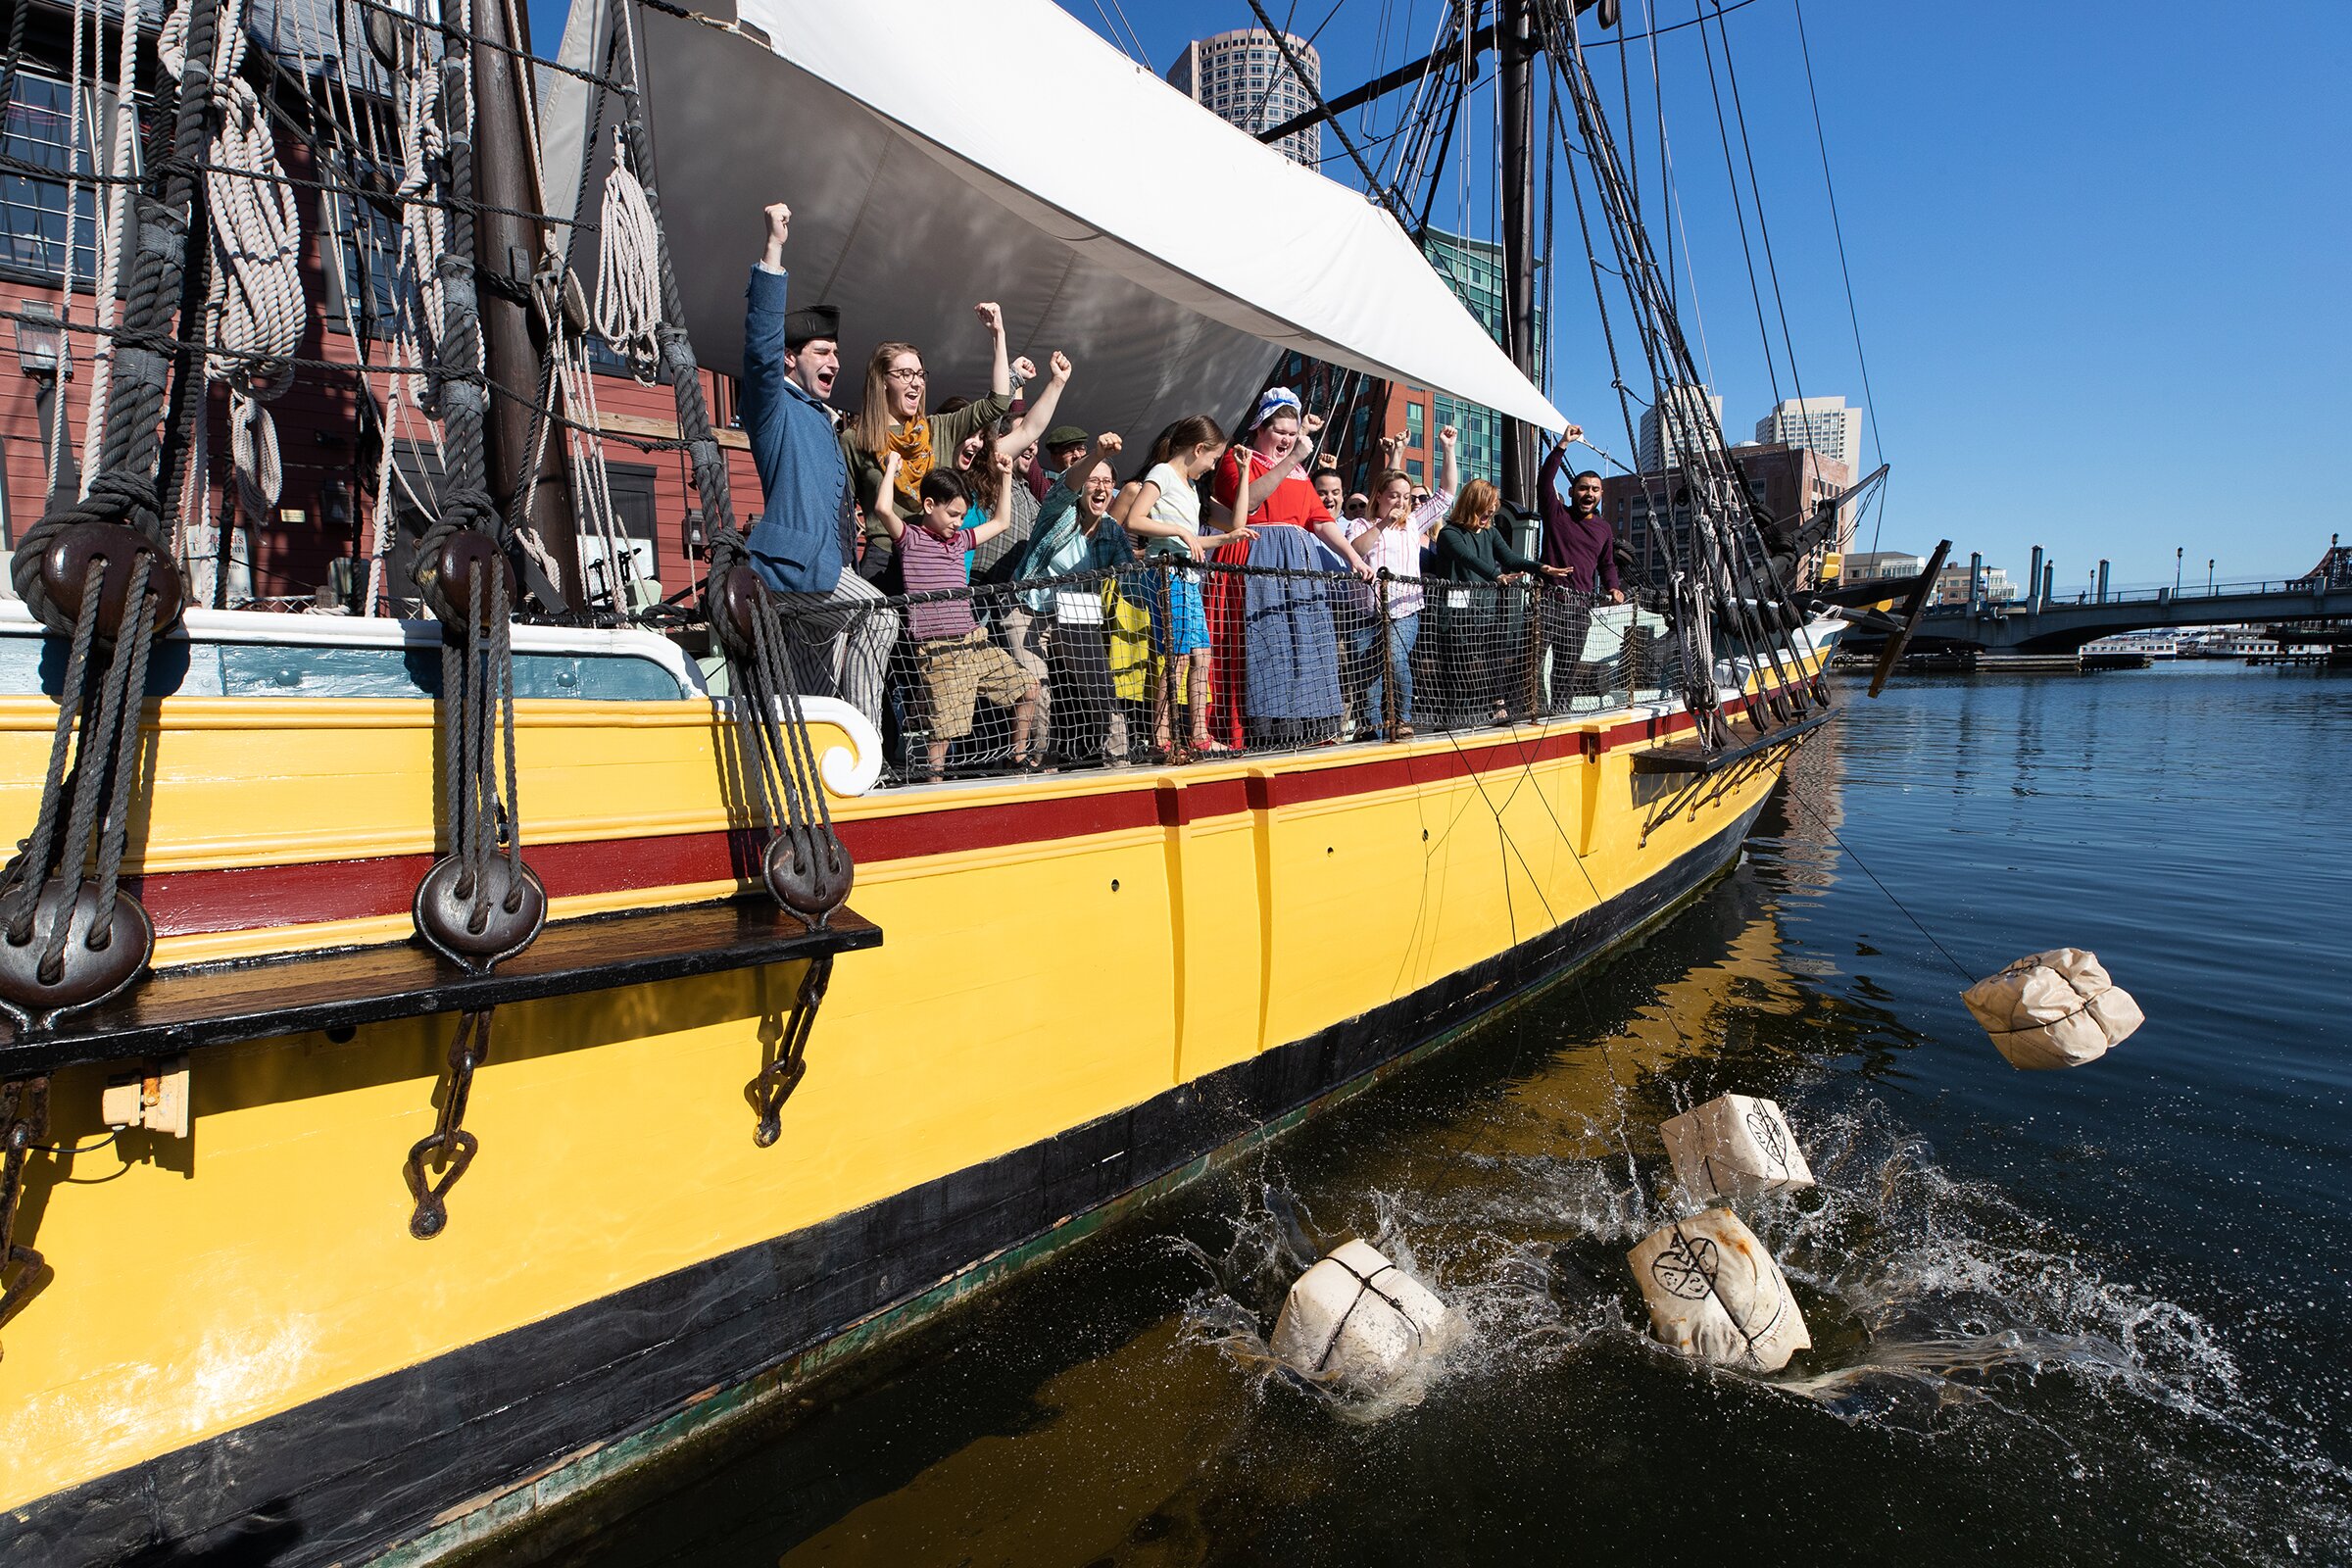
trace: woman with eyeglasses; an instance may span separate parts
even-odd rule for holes
[[[899,458],[896,505],[901,515],[915,515],[921,508],[916,497],[923,476],[934,467],[951,466],[961,444],[973,434],[990,431],[1010,408],[1014,368],[1008,358],[1002,309],[992,301],[975,306],[975,315],[994,339],[991,394],[953,412],[927,416],[927,378],[920,353],[913,344],[894,341],[879,345],[868,364],[860,411],[842,430],[841,441],[856,496],[871,516],[874,513],[886,457],[895,452]],[[889,580],[895,577],[895,552],[869,530],[858,568],[860,574],[890,590]]]

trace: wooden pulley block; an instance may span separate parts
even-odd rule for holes
[[[0,1007],[33,1031],[46,1028],[64,1013],[88,1006],[121,992],[142,971],[152,955],[155,939],[154,923],[142,906],[126,893],[117,892],[111,911],[112,924],[102,946],[92,949],[87,938],[103,924],[96,884],[55,877],[44,889],[37,903],[27,941],[18,945],[0,929]],[[72,903],[66,940],[55,970],[45,974],[40,962],[60,907]]]
[[[65,529],[50,546],[42,561],[42,585],[52,603],[71,620],[80,618],[84,583],[93,561],[105,564],[99,588],[97,635],[112,640],[122,632],[134,565],[142,555],[148,559],[147,591],[155,600],[154,626],[160,630],[177,622],[183,603],[182,583],[176,566],[136,530],[121,523],[85,521]]]
[[[794,825],[781,828],[770,843],[763,861],[763,881],[780,906],[814,925],[821,925],[826,917],[845,904],[855,883],[855,863],[850,852],[837,835],[822,827]]]
[[[454,534],[441,550],[434,568],[438,587],[452,608],[462,615],[469,604],[476,573],[494,569],[503,576],[508,604],[512,607],[518,599],[515,575],[503,550],[488,535],[469,527]],[[489,626],[495,596],[485,591],[482,598],[482,626]]]
[[[745,650],[754,646],[757,618],[768,592],[755,570],[747,564],[737,564],[712,584],[713,619],[726,629],[730,641]]]
[[[488,915],[480,930],[471,927],[476,902],[475,890],[465,883],[466,868],[459,856],[444,856],[420,879],[413,904],[413,917],[418,933],[435,951],[479,973],[528,947],[545,923],[548,902],[542,883],[526,864],[517,871],[503,855],[493,857],[484,871],[488,886]]]

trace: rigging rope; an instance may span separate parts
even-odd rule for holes
[[[189,0],[174,24],[193,55],[168,107],[156,116],[163,190],[138,198],[140,247],[119,334],[96,473],[85,496],[69,500],[52,494],[47,512],[21,539],[10,568],[18,593],[46,627],[71,639],[47,776],[32,830],[0,877],[0,1006],[26,1029],[41,1030],[129,985],[152,954],[154,924],[120,883],[129,816],[137,795],[140,719],[152,638],[178,619],[182,586],[164,540],[165,493],[177,497],[176,448],[160,426],[173,363],[160,348],[185,301],[188,227],[201,216],[187,165],[202,143],[217,93],[212,74],[219,16],[215,0]]]
[[[786,648],[777,600],[754,574],[733,511],[727,466],[711,427],[700,373],[686,330],[673,262],[663,237],[642,107],[642,73],[629,6],[616,6],[607,68],[623,82],[621,122],[615,127],[614,177],[607,183],[607,234],[619,225],[609,213],[614,199],[644,208],[644,261],[658,291],[659,367],[672,387],[678,423],[709,522],[711,553],[706,591],[706,609],[730,671],[730,703],[739,738],[741,766],[771,835],[763,859],[763,879],[778,904],[817,930],[846,902],[854,881],[854,864],[830,821],[829,807]]]

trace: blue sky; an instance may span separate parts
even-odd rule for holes
[[[2033,545],[2051,549],[2062,588],[2081,586],[2101,556],[2121,582],[2170,582],[2181,547],[2190,578],[2281,576],[2309,568],[2332,532],[2352,533],[2342,455],[2352,444],[2352,110],[2341,81],[2352,53],[2352,5],[2340,0],[2275,0],[2256,8],[2059,0],[2030,8],[1850,0],[1727,0],[1727,28],[1804,391],[1863,399],[1794,23],[1801,2],[1878,416],[1865,455],[1892,463],[1883,545],[1923,551],[1943,536],[2022,575]],[[1666,125],[1696,283],[1686,324],[1703,343],[1735,440],[1773,401],[1697,28],[1658,38]],[[1426,49],[1442,0],[1266,1],[1276,19],[1316,37],[1327,87],[1336,91]],[[1553,402],[1628,456],[1561,167]],[[1059,0],[1073,17],[1115,40],[1126,23],[1160,71],[1192,36],[1254,24],[1244,0]],[[1474,102],[1470,180],[1444,185],[1437,211],[1492,232],[1492,103],[1483,90]],[[532,17],[539,47],[552,51],[564,8],[539,0]],[[1705,0],[1648,0],[1663,24],[1689,19]],[[1327,136],[1327,173],[1353,181],[1353,170]],[[1394,127],[1393,111],[1349,118],[1375,135]],[[1655,169],[1655,122],[1637,137],[1644,170]],[[1058,93],[1041,93],[1035,113],[1050,126]],[[1629,29],[1640,26],[1644,0],[1624,0]],[[1636,103],[1650,85],[1642,50]]]

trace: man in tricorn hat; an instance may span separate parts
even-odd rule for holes
[[[806,598],[790,607],[806,617],[816,603],[839,607],[803,621],[832,632],[832,641],[810,650],[817,659],[796,658],[796,674],[804,691],[834,688],[880,728],[885,664],[899,634],[899,615],[882,604],[882,594],[854,570],[858,525],[847,468],[826,402],[839,371],[839,311],[825,305],[787,311],[788,274],[781,262],[791,215],[786,204],[768,205],[764,254],[752,270],[747,297],[742,406],[743,424],[761,483],[765,509],[746,536],[753,567],[772,591]]]

